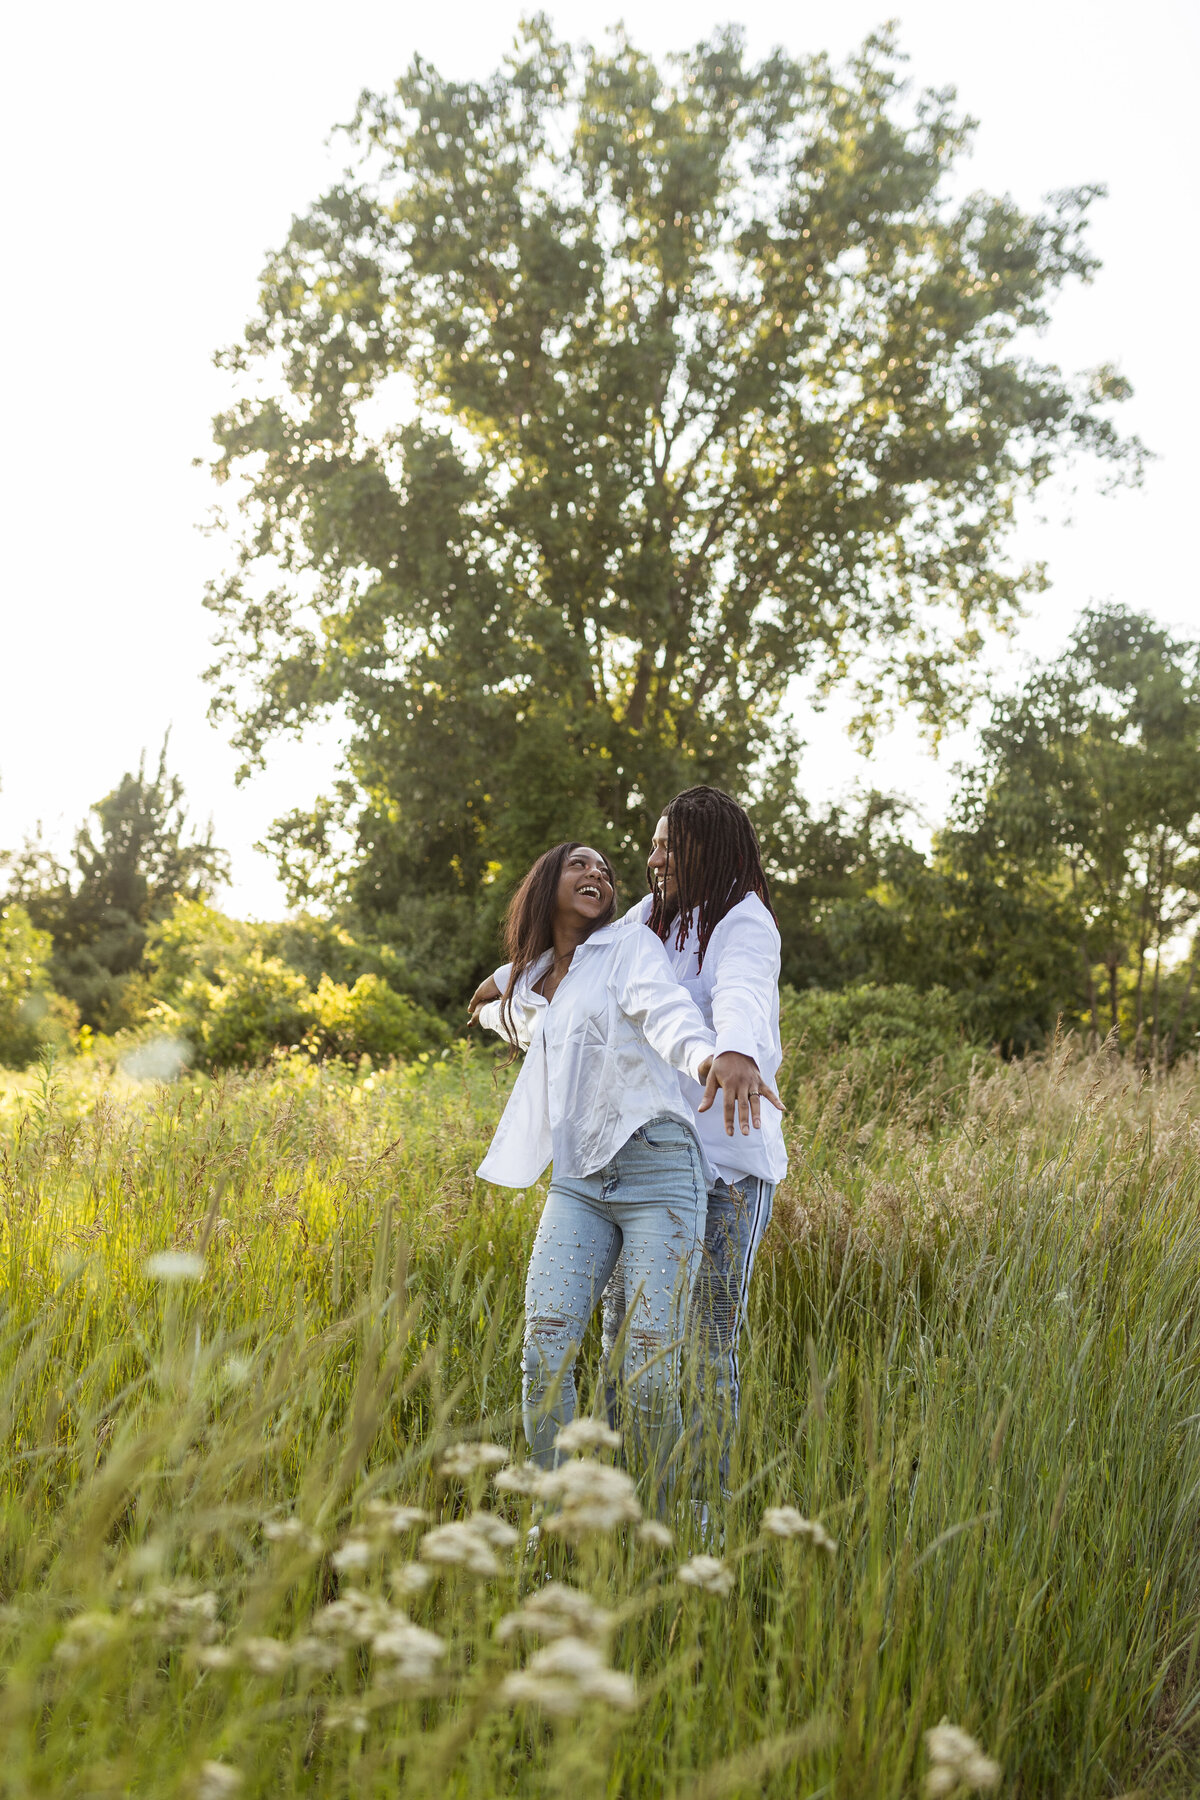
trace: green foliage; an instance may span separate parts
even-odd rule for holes
[[[216,1069],[260,1065],[280,1051],[303,1044],[315,1055],[374,1059],[409,1058],[445,1044],[450,1036],[443,1022],[372,969],[347,984],[334,979],[323,964],[352,972],[368,961],[397,973],[403,965],[388,945],[359,942],[343,926],[305,917],[279,924],[255,925],[229,919],[204,902],[184,901],[151,932],[148,957],[152,973],[152,1029],[171,1029],[185,1037],[201,1064]],[[295,962],[278,953],[290,949]]]
[[[9,1202],[0,1213],[0,1400],[8,1455],[0,1461],[4,1786],[15,1796],[228,1794],[351,1800],[682,1796],[910,1800],[927,1785],[922,1732],[947,1715],[1003,1765],[1002,1793],[1094,1800],[1119,1792],[1191,1800],[1200,1785],[1194,1711],[1200,1578],[1200,1435],[1188,1424],[1200,1375],[1200,1170],[1195,1069],[1144,1077],[1117,1058],[1056,1056],[980,1067],[962,1104],[916,1123],[906,1094],[889,1106],[849,1065],[817,1069],[797,1083],[787,1124],[793,1165],[757,1268],[742,1370],[743,1427],[729,1500],[708,1495],[731,1593],[709,1596],[677,1580],[679,1565],[704,1546],[686,1500],[665,1553],[620,1530],[562,1549],[549,1531],[527,1552],[528,1500],[436,1472],[447,1443],[480,1435],[522,1457],[519,1406],[522,1278],[542,1195],[488,1191],[472,1178],[507,1085],[483,1055],[354,1079],[344,1065],[294,1057],[255,1075],[136,1090],[77,1063],[51,1082],[0,1081],[0,1148]],[[603,1653],[638,1689],[631,1715],[594,1702],[567,1720],[508,1703],[500,1684],[537,1651],[498,1629],[553,1577],[618,1615]],[[410,1577],[425,1523],[392,1536],[377,1505],[420,1507],[432,1525],[493,1514],[516,1536],[488,1578],[437,1568],[419,1591]],[[349,1643],[323,1608],[339,1599],[345,1616],[389,1608],[445,1644],[432,1679],[405,1672],[380,1640]],[[763,1534],[764,1508],[783,1503],[825,1523],[836,1554]],[[197,1280],[151,1280],[146,1260],[169,1248],[201,1259]],[[585,1350],[585,1403],[597,1403],[592,1341]],[[905,1035],[922,1022],[892,996]]]
[[[976,892],[986,884],[1010,894],[1051,894],[1060,937],[1059,979],[1066,1004],[1079,1015],[1087,1014],[1098,1035],[1120,1027],[1120,970],[1133,969],[1133,1044],[1171,1056],[1179,1026],[1161,1005],[1162,960],[1169,943],[1200,913],[1200,644],[1177,640],[1143,615],[1111,606],[1085,612],[1064,654],[1012,696],[999,698],[983,735],[984,755],[978,768],[967,773],[951,828],[942,838],[941,857],[951,870],[962,870]],[[1107,1006],[1103,1011],[1095,977],[1098,964],[1103,972]],[[1073,937],[1073,958],[1063,940]]]
[[[0,908],[0,1066],[23,1068],[46,1043],[64,1048],[79,1020],[75,1008],[51,987],[49,968],[52,947],[49,933],[36,929],[22,906],[11,905]]]
[[[150,1001],[142,960],[150,927],[169,913],[179,898],[204,900],[214,885],[227,878],[227,856],[213,844],[211,825],[203,836],[188,834],[181,781],[167,772],[165,742],[155,774],[147,777],[144,756],[136,774],[126,773],[116,788],[92,807],[93,821],[84,823],[76,834],[71,867],[63,866],[36,840],[9,858],[8,895],[26,908],[34,923],[53,937],[52,971],[56,986],[77,1005],[87,1026],[111,1033],[139,1022]]]
[[[205,1059],[215,1068],[266,1063],[276,1048],[298,1046],[317,1021],[314,999],[303,976],[275,957],[264,957],[260,949],[254,947],[245,958],[219,972],[219,981],[184,985],[180,1010],[185,1027],[190,1027]]]
[[[963,999],[937,986],[922,992],[901,982],[883,986],[864,982],[836,991],[782,989],[780,1020],[785,1052],[781,1096],[790,1103],[801,1084],[810,1078],[835,1069],[845,1081],[859,1083],[874,1094],[876,1107],[886,1107],[898,1093],[918,1090],[933,1104],[946,1090],[966,1081],[974,1064],[983,1060],[964,1023]]]
[[[450,1032],[407,996],[398,993],[376,974],[363,974],[350,990],[323,975],[316,991],[314,1009],[324,1043],[332,1054],[355,1058],[364,1054],[377,1061],[396,1057],[408,1059],[449,1040]]]
[[[1041,575],[1012,569],[1004,553],[1016,495],[1029,493],[1080,446],[1136,471],[1139,451],[1119,441],[1105,409],[1126,390],[1108,373],[1073,383],[1027,352],[1058,288],[1095,268],[1082,236],[1092,190],[1063,194],[1037,216],[988,196],[950,197],[969,129],[944,94],[905,95],[891,38],[871,38],[841,71],[820,57],[749,62],[731,30],[659,67],[619,32],[609,49],[564,46],[540,17],[526,25],[506,66],[483,82],[453,82],[418,60],[387,94],[364,94],[352,131],[360,161],[343,182],[297,221],[265,273],[259,312],[227,366],[260,378],[217,424],[218,473],[245,480],[246,534],[235,571],[208,598],[223,627],[216,704],[252,761],[270,738],[337,706],[349,722],[348,777],[328,799],[279,823],[274,839],[297,901],[347,893],[367,917],[397,915],[412,895],[460,898],[489,917],[497,870],[502,888],[555,836],[584,836],[634,879],[657,810],[684,782],[708,778],[745,793],[764,762],[795,762],[778,715],[790,679],[811,672],[827,684],[858,671],[865,725],[895,699],[938,719],[955,711],[983,623],[1009,615]]]

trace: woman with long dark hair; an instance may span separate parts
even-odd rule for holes
[[[526,1285],[523,1410],[526,1435],[535,1459],[551,1463],[555,1436],[575,1410],[574,1365],[583,1333],[622,1250],[630,1305],[625,1340],[625,1378],[639,1447],[651,1470],[652,1492],[660,1492],[682,1429],[678,1389],[679,1348],[688,1299],[697,1272],[705,1223],[706,1176],[693,1122],[681,1100],[676,1070],[704,1079],[715,1042],[693,1002],[675,980],[662,942],[651,932],[616,928],[616,877],[606,857],[586,845],[567,841],[546,852],[532,867],[510,905],[505,933],[511,964],[504,994],[480,1010],[479,1019],[528,1053],[479,1174],[500,1185],[527,1188],[553,1161],[554,1171],[531,1258]]]

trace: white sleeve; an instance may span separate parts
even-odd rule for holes
[[[622,942],[625,953],[618,957],[614,971],[618,1002],[626,1016],[639,1025],[651,1046],[673,1067],[698,1079],[699,1065],[714,1054],[714,1040],[694,1002],[676,979],[663,945],[654,934],[644,929],[630,932]]]
[[[536,1015],[532,1009],[523,1007],[518,999],[514,999],[512,1010],[512,1025],[511,1030],[503,1012],[501,1000],[486,1003],[479,1011],[478,1022],[482,1027],[495,1033],[522,1050],[527,1050],[530,1044],[533,1020]]]
[[[752,1058],[762,1067],[772,1040],[773,1004],[780,973],[780,941],[778,931],[765,907],[746,908],[722,921],[720,943],[712,947],[717,954],[712,993],[713,1024],[716,1036],[716,1053],[737,1052]]]
[[[511,974],[512,966],[511,962],[503,965],[494,971],[492,978],[499,990],[502,996],[506,991]]]

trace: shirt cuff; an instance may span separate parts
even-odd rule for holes
[[[748,1057],[760,1064],[760,1053],[746,1026],[731,1026],[716,1032],[716,1046],[714,1055],[718,1056],[727,1053],[737,1053]]]
[[[700,1081],[699,1068],[716,1054],[712,1042],[705,1040],[697,1040],[692,1048],[688,1064],[689,1072],[695,1080]]]

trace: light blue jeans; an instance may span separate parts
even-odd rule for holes
[[[575,1415],[575,1363],[584,1332],[621,1253],[629,1297],[629,1320],[623,1336],[625,1380],[639,1455],[650,1468],[652,1493],[659,1497],[682,1432],[678,1377],[680,1349],[689,1296],[699,1267],[707,1199],[699,1147],[691,1129],[677,1119],[655,1118],[633,1133],[607,1166],[585,1179],[552,1179],[533,1249],[526,1283],[523,1395],[523,1427],[535,1461],[552,1466],[556,1432]]]
[[[688,1349],[695,1355],[693,1435],[701,1441],[706,1424],[715,1432],[719,1479],[723,1492],[728,1488],[730,1451],[740,1408],[739,1338],[744,1324],[755,1257],[771,1216],[775,1184],[759,1178],[747,1177],[732,1186],[719,1178],[708,1191],[702,1258],[692,1293],[687,1329]],[[608,1377],[610,1417],[617,1411],[615,1352],[625,1320],[627,1285],[623,1259],[619,1259],[603,1295],[603,1346]]]

